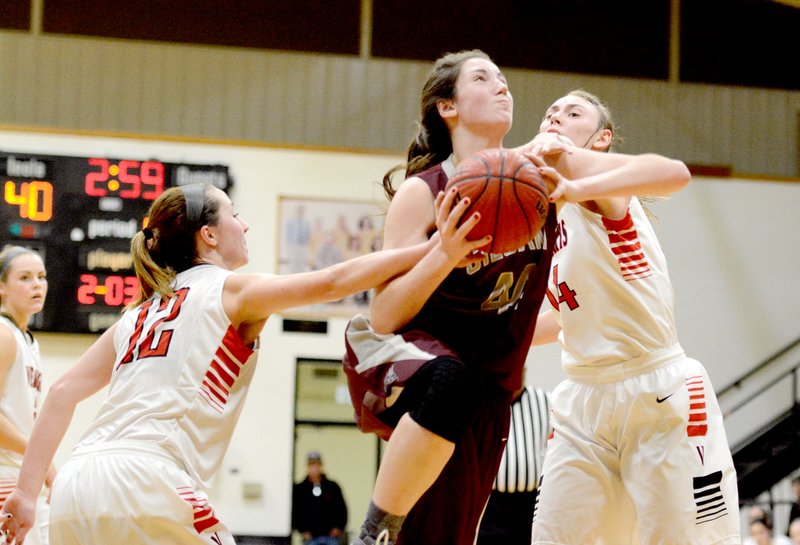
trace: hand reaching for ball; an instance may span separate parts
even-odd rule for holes
[[[534,157],[552,156],[564,153],[571,154],[576,145],[567,137],[553,132],[548,133],[538,133],[530,142],[515,149],[522,153],[529,159],[534,160]]]
[[[483,253],[477,252],[478,249],[489,244],[492,238],[490,234],[475,240],[468,240],[467,237],[480,220],[480,213],[472,212],[465,216],[465,212],[470,208],[470,198],[464,198],[456,201],[458,193],[457,188],[452,188],[444,192],[439,192],[435,199],[436,223],[438,235],[445,253],[454,262],[458,263],[457,267],[462,267],[472,262],[482,259]]]
[[[534,163],[517,151],[500,148],[491,148],[470,155],[459,163],[455,173],[448,181],[445,191],[456,188],[461,202],[468,201],[466,217],[477,212],[482,218],[469,235],[474,239],[481,239],[486,235],[492,235],[491,241],[479,249],[489,254],[502,254],[515,251],[532,241],[543,226],[548,212],[548,195],[546,182]]]
[[[581,199],[579,190],[580,186],[576,182],[565,177],[552,167],[544,165],[539,167],[539,171],[548,182],[549,197],[550,201],[558,204],[560,202],[579,202]]]

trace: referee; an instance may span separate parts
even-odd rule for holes
[[[542,389],[524,386],[512,402],[511,419],[507,443],[489,501],[486,507],[478,532],[477,545],[529,545],[531,540],[531,529],[539,476],[541,471],[547,439],[552,430],[550,424],[550,395]]]

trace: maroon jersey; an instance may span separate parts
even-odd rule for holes
[[[551,204],[545,226],[533,240],[515,252],[488,256],[480,263],[453,271],[432,295],[415,318],[397,334],[379,335],[374,332],[364,317],[355,317],[348,326],[346,336],[347,353],[344,362],[357,422],[361,430],[388,438],[393,429],[379,418],[394,395],[422,365],[439,357],[455,357],[485,376],[485,397],[468,428],[456,443],[453,455],[435,482],[408,513],[396,544],[466,545],[474,542],[480,517],[490,493],[503,452],[508,428],[511,392],[522,387],[522,374],[540,306],[545,294],[555,236],[556,208]],[[435,195],[445,187],[448,179],[440,164],[419,174]]]
[[[541,303],[545,295],[551,260],[556,222],[556,208],[551,203],[544,227],[532,241],[516,251],[488,256],[480,263],[453,271],[432,295],[415,318],[406,326],[405,330],[422,330],[441,341],[454,350],[465,364],[475,366],[504,389],[514,391],[522,386],[523,370]],[[417,175],[428,184],[434,196],[445,189],[448,179],[440,164]]]

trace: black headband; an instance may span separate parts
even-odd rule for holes
[[[205,187],[203,183],[195,183],[179,187],[184,197],[186,209],[186,225],[192,232],[198,229],[204,207],[205,196],[204,198]]]

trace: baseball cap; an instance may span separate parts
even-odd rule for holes
[[[307,460],[309,463],[312,462],[317,462],[321,463],[322,461],[320,452],[316,451],[310,451],[307,455]]]

